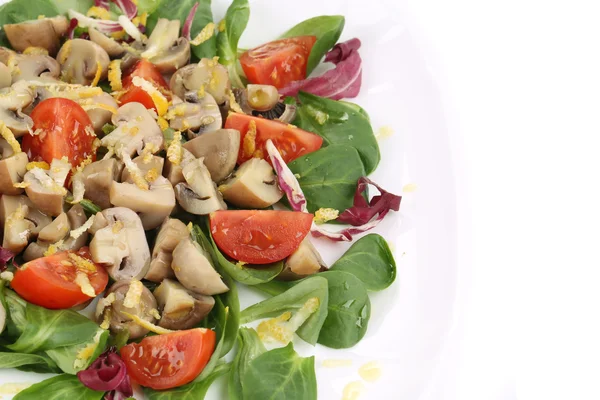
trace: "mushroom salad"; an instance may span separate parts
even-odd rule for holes
[[[37,399],[56,389],[58,398],[123,399],[133,396],[137,384],[147,399],[203,398],[212,381],[227,373],[230,399],[317,399],[314,357],[302,358],[293,350],[293,339],[338,349],[354,347],[367,332],[371,308],[368,292],[386,289],[396,280],[396,263],[387,242],[378,234],[355,237],[375,227],[391,211],[399,211],[401,197],[387,191],[368,178],[380,161],[379,149],[367,112],[358,105],[339,99],[355,97],[360,91],[362,68],[359,39],[338,42],[344,26],[343,16],[320,16],[301,22],[273,41],[248,50],[237,48],[250,16],[248,0],[233,0],[222,21],[213,23],[210,1],[81,0],[66,8],[62,0],[14,0],[0,7],[0,345],[0,367],[59,374],[19,392],[14,399]],[[334,264],[327,266],[315,245],[318,241],[354,242]],[[263,300],[241,311],[237,288],[240,284],[255,288],[265,295]],[[332,67],[320,76],[310,75],[322,59]],[[269,374],[272,365],[278,365],[277,374]],[[369,196],[369,186],[380,194]]]

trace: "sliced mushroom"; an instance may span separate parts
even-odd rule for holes
[[[57,56],[57,59],[61,67],[61,77],[63,81],[77,84],[88,85],[95,79],[100,69],[100,79],[106,78],[110,59],[106,51],[101,47],[92,41],[81,39],[73,39],[67,41],[61,48]]]
[[[183,153],[181,162],[178,164],[174,164],[167,158],[165,161],[164,175],[171,183],[175,187],[178,183],[185,182],[185,179],[183,175],[183,167],[197,159],[187,149],[183,148]]]
[[[149,189],[143,189],[139,187],[134,183],[124,183],[112,182],[110,189],[110,200],[112,204],[118,207],[126,207],[141,214],[140,216],[145,230],[153,229],[159,226],[172,211],[176,204],[175,195],[172,185],[165,177],[158,176],[155,180],[149,183]],[[144,219],[144,214],[152,218]]]
[[[12,63],[14,66],[12,70],[12,80],[13,84],[19,81],[55,82],[60,74],[60,65],[54,58],[44,55],[24,55],[22,54],[10,55],[10,53],[5,53],[12,57]],[[0,60],[6,64],[9,65],[8,61],[3,56],[2,52],[0,50]]]
[[[0,89],[10,86],[12,82],[12,78],[10,68],[4,64],[5,63],[0,62]]]
[[[191,329],[202,321],[210,312],[214,306],[215,302],[213,297],[190,292],[178,282],[168,279],[164,279],[160,285],[153,292],[162,314],[158,325],[167,329],[180,330]]]
[[[284,104],[280,102],[275,105],[272,109],[265,111],[253,111],[252,113],[253,115],[272,120],[276,120],[283,123],[290,124],[295,119],[297,107],[293,105]]]
[[[187,212],[198,215],[206,215],[214,211],[227,209],[226,204],[222,201],[222,196],[216,187],[216,185],[211,179],[208,169],[204,165],[202,157],[190,163],[183,168],[183,174],[187,184],[181,183],[177,184],[175,188],[175,194],[180,205]]]
[[[141,279],[146,273],[150,264],[150,252],[141,220],[135,212],[127,208],[121,207],[105,209],[102,214],[108,223],[107,227],[97,230],[90,244],[91,257],[95,262],[105,265],[109,274],[114,280],[133,279]]]
[[[67,20],[63,15],[51,18],[45,18],[25,21],[17,24],[5,24],[3,28],[10,43],[12,48],[21,53],[29,47],[38,47],[46,49],[50,55],[55,55],[60,45],[60,38],[67,32],[69,24]]]
[[[149,270],[145,277],[145,279],[155,282],[161,282],[166,278],[171,278],[175,277],[174,273],[171,267],[173,251],[180,241],[189,237],[189,232],[185,224],[180,220],[172,218],[168,218],[163,223],[157,235],[152,253],[152,259]]]
[[[203,58],[198,64],[191,64],[179,69],[171,78],[170,83],[171,90],[178,96],[183,99],[188,92],[196,92],[200,91],[200,94],[204,92],[211,94],[219,105],[227,101],[228,92],[231,88],[231,85],[227,69],[216,60]]]
[[[7,217],[4,229],[4,233],[2,247],[16,254],[20,253],[27,246],[32,231],[34,227],[33,223],[25,218],[29,210],[26,205],[21,205],[19,208],[9,215]]]
[[[52,218],[41,212],[35,208],[30,199],[23,195],[15,196],[4,195],[0,197],[0,227],[4,229],[6,225],[4,225],[9,215],[16,211],[20,205],[28,206],[28,212],[25,218],[33,223],[33,227],[29,233],[30,238],[36,238],[41,230],[46,226],[52,222]]]
[[[98,323],[102,323],[108,312],[109,314],[110,331],[114,334],[126,329],[129,333],[129,339],[135,339],[146,335],[149,331],[133,321],[125,313],[136,316],[143,320],[153,323],[156,322],[156,318],[152,315],[152,310],[158,309],[156,300],[150,291],[142,285],[142,289],[140,297],[133,307],[126,307],[124,303],[133,281],[125,280],[119,280],[113,284],[107,292],[104,298],[98,302],[96,310],[96,319]],[[112,297],[114,293],[114,299],[111,303],[107,299]],[[135,283],[141,285],[141,282]],[[110,303],[108,306],[106,302]]]
[[[133,159],[133,161],[138,167],[144,177],[151,171],[155,171],[158,175],[162,175],[165,158],[156,156],[151,156],[147,158],[144,156],[139,156]],[[122,173],[121,177],[121,181],[129,183],[135,183],[129,171],[126,167]]]
[[[108,55],[113,58],[118,58],[122,56],[127,51],[123,46],[113,39],[105,35],[94,28],[90,27],[88,31],[91,41],[95,43],[105,50]]]
[[[157,23],[148,39],[145,43],[136,42],[133,47],[144,51],[140,55],[152,62],[162,74],[169,74],[173,73],[189,62],[191,53],[189,41],[184,37],[179,37],[180,21],[176,19],[171,20],[160,18]]]
[[[28,158],[26,154],[22,152],[14,155],[11,147],[5,140],[0,138],[0,194],[11,195],[17,195],[23,192],[23,189],[13,186],[16,184],[22,182],[24,176],[26,172],[26,167],[28,162]]]
[[[95,235],[97,231],[106,227],[109,225],[109,221],[106,219],[102,213],[97,213],[90,228],[88,229],[88,233]]]
[[[20,83],[15,83],[12,87],[8,88],[0,89],[0,119],[13,133],[16,137],[20,137],[27,132],[33,127],[33,120],[21,111],[30,104],[34,100],[33,93],[26,84]]]
[[[234,169],[236,164],[240,147],[240,132],[233,129],[221,129],[216,131],[203,134],[183,144],[183,147],[191,152],[196,158],[200,158],[204,157],[204,164],[210,173],[212,181],[219,182],[228,177]]]
[[[179,282],[185,287],[195,293],[206,295],[214,295],[226,292],[230,289],[223,282],[221,278],[212,265],[210,259],[210,255],[197,244],[188,237],[180,242],[173,252],[173,258],[172,267]]]
[[[53,216],[59,216],[63,211],[64,198],[67,193],[66,189],[51,178],[45,171],[40,168],[34,168],[26,173],[24,179],[26,186],[25,191],[32,203],[41,211],[46,214]]]
[[[118,179],[124,166],[122,162],[113,158],[93,162],[83,169],[85,192],[85,197],[103,209],[111,207],[109,191],[112,182]]]
[[[158,151],[163,148],[164,140],[161,130],[154,118],[142,104],[135,102],[125,104],[119,108],[117,113],[112,116],[112,122],[117,128],[105,137],[101,139],[101,145],[115,151],[118,156],[122,156],[123,152],[132,156],[136,151],[140,154],[144,146],[151,145]]]
[[[109,93],[103,93],[88,100],[90,104],[85,104],[85,109],[92,122],[92,127],[97,134],[100,134],[104,125],[110,122],[113,115],[113,110],[118,110],[118,105],[114,98]]]
[[[38,240],[45,241],[51,243],[57,242],[65,237],[69,233],[71,229],[67,214],[63,212],[58,216],[48,225],[41,230],[38,236]]]
[[[298,249],[288,257],[284,265],[284,268],[277,279],[289,281],[292,280],[297,280],[316,273],[327,269],[327,267],[320,255],[307,236],[301,243]]]
[[[67,216],[71,230],[77,229],[84,225],[87,221],[87,217],[84,210],[82,206],[78,204],[76,204],[67,212]],[[84,246],[87,242],[88,236],[89,236],[87,232],[83,232],[80,236],[74,238],[71,234],[64,242],[62,248],[65,250],[77,250]]]
[[[170,122],[170,127],[179,131],[187,131],[190,139],[195,137],[202,133],[214,131],[222,127],[222,118],[217,104],[214,98],[210,94],[206,93],[201,99],[196,96],[187,96],[186,101],[195,100],[192,102],[179,103],[170,107],[166,115]]]
[[[279,99],[279,95],[278,91],[276,87],[271,85],[267,85],[249,84],[247,87],[247,93],[248,103],[251,108],[258,111],[266,111],[270,110],[278,103]]]
[[[219,190],[226,201],[238,207],[245,208],[266,208],[276,203],[283,197],[283,193],[278,186],[276,177],[272,168],[264,159],[252,158],[241,165],[232,177],[219,186]]]

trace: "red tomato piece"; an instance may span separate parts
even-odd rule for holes
[[[293,253],[299,246],[308,233],[312,224],[313,215],[308,213],[288,211],[262,210],[230,210],[210,213],[210,224],[212,236],[219,248],[231,258],[251,264],[267,264],[281,260]]]
[[[124,73],[124,77],[122,83],[124,90],[124,94],[119,97],[118,101],[121,105],[133,102],[138,102],[145,106],[148,109],[153,109],[157,111],[155,104],[150,95],[140,87],[135,86],[132,82],[135,76],[145,79],[151,83],[164,94],[168,97],[169,86],[155,65],[144,59],[139,59],[129,70]]]
[[[283,160],[287,163],[301,156],[315,151],[321,148],[324,139],[318,135],[278,121],[269,120],[264,118],[235,113],[230,113],[225,123],[224,129],[235,129],[241,132],[241,143],[237,162],[240,164],[254,157],[269,160],[268,153],[265,147],[265,142],[270,138],[281,153]],[[251,121],[254,121],[256,125],[256,135],[254,141],[252,136],[245,138],[249,130]]]
[[[121,356],[126,365],[128,373],[132,379],[141,385],[159,390],[177,387],[188,383],[197,377],[207,364],[215,348],[216,336],[214,331],[202,328],[198,328],[166,334],[147,337],[138,343],[132,343],[123,347],[120,351]]]
[[[247,51],[240,58],[240,63],[249,82],[256,84],[265,84],[272,85],[278,88],[282,88],[291,82],[306,79],[307,64],[310,53],[317,39],[315,36],[300,36],[298,37],[277,40]]]
[[[11,285],[14,290],[24,299],[29,302],[50,309],[66,309],[84,303],[92,298],[82,292],[81,288],[75,281],[78,271],[86,274],[97,295],[104,290],[108,282],[108,274],[102,266],[93,263],[89,249],[84,247],[77,251],[66,251],[33,260],[16,269]]]
[[[66,156],[73,167],[76,167],[90,155],[94,161],[96,154],[93,143],[96,138],[92,133],[94,132],[90,118],[83,108],[72,100],[64,98],[50,98],[41,102],[35,107],[30,115],[34,122],[33,131],[39,133],[35,135],[27,134],[23,135],[22,146],[23,150],[28,156],[30,161],[44,161],[50,164],[54,158],[59,159]]]

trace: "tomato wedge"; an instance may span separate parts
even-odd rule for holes
[[[118,100],[121,105],[133,102],[138,102],[145,106],[148,109],[153,109],[157,112],[157,109],[151,97],[146,91],[139,87],[135,86],[132,82],[134,77],[140,77],[150,82],[158,89],[162,92],[165,93],[169,91],[169,86],[155,65],[144,59],[140,59],[127,71],[125,71],[122,82],[124,90],[124,94],[120,96]]]
[[[84,247],[79,250],[62,252],[33,260],[16,269],[11,285],[14,290],[24,299],[29,302],[50,309],[61,309],[70,308],[94,298],[83,293],[81,287],[75,282],[78,271],[86,274],[91,285],[97,295],[104,290],[108,282],[108,274],[102,266],[93,263],[89,249]]]
[[[83,108],[72,100],[64,98],[50,98],[41,102],[35,107],[30,115],[34,122],[33,129],[34,135],[28,134],[23,136],[22,146],[23,150],[28,156],[30,161],[44,161],[50,164],[54,158],[59,159],[66,156],[73,167],[76,167],[90,155],[94,161],[96,154],[93,143],[96,139],[90,118]]]
[[[225,129],[237,129],[241,134],[241,143],[237,162],[240,164],[254,157],[269,160],[268,153],[265,147],[265,142],[270,138],[281,153],[283,160],[287,163],[301,156],[315,151],[321,148],[323,141],[321,136],[281,122],[258,117],[235,113],[230,113],[225,123]],[[255,138],[246,136],[249,130],[251,121],[254,121],[256,128],[256,134]]]
[[[198,328],[173,333],[147,337],[138,343],[132,343],[123,347],[120,351],[121,356],[126,365],[130,377],[140,385],[159,390],[172,388],[186,384],[196,378],[205,367],[214,351],[216,340],[216,335],[214,331],[202,328]]]
[[[313,215],[308,213],[288,211],[258,210],[230,210],[210,213],[210,224],[212,236],[219,248],[231,258],[244,262],[254,264],[265,264],[275,262],[283,259],[295,251],[308,233],[312,224]]]
[[[276,40],[245,52],[240,58],[240,62],[244,72],[249,82],[257,84],[265,84],[272,85],[278,88],[282,88],[291,82],[306,79],[307,64],[310,53],[317,39],[316,36],[300,36],[298,37]]]

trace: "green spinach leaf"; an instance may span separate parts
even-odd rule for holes
[[[207,24],[213,22],[211,4],[211,0],[188,0],[170,1],[164,0],[160,4],[148,18],[147,29],[151,33],[160,18],[165,18],[171,20],[180,20],[182,29],[189,12],[197,1],[199,6],[193,21],[191,32],[192,39],[196,37]],[[211,38],[198,46],[191,46],[192,51],[197,58],[211,58],[217,55],[216,46],[216,38],[214,34]]]
[[[33,385],[17,394],[13,399],[16,400],[37,400],[41,399],[48,400],[99,400],[104,396],[104,392],[96,391],[88,388],[82,384],[76,376],[67,374],[63,374],[45,380],[39,383]]]
[[[229,372],[231,365],[229,364],[220,364],[203,380],[199,382],[194,382],[172,389],[164,391],[156,391],[148,388],[144,388],[144,393],[147,397],[148,400],[203,400],[205,397],[208,390],[214,381],[221,376]]]
[[[307,69],[307,76],[311,73],[325,55],[337,42],[341,34],[345,24],[345,17],[339,15],[335,16],[319,16],[311,18],[300,23],[293,27],[280,37],[287,38],[299,36],[316,36],[317,40],[312,49],[308,60]]]
[[[105,350],[109,335],[109,331],[97,327],[96,336],[89,341],[85,341],[81,344],[56,348],[47,350],[45,352],[58,366],[63,372],[70,374],[75,374],[80,371],[85,369]],[[78,357],[82,350],[92,344],[92,342],[95,347],[91,356],[84,360],[80,360]]]
[[[9,352],[0,352],[0,369],[16,368],[36,365],[46,372],[60,372],[56,364],[49,358],[45,356],[36,354],[15,353]]]
[[[353,206],[353,200],[358,179],[366,174],[359,155],[356,149],[347,145],[331,145],[309,154],[302,156],[291,162],[288,166],[293,173],[299,175],[298,181],[306,197],[309,212],[314,212],[320,208],[333,208],[341,212]]]
[[[258,356],[250,362],[242,379],[243,395],[244,400],[273,400],[277,399],[296,400],[310,400],[317,399],[317,385],[314,364],[314,356],[305,358],[300,357],[293,349],[293,344],[289,343],[286,347],[274,349]]]
[[[319,334],[318,343],[328,347],[338,349],[351,347],[358,343],[365,335],[370,317],[371,305],[366,289],[360,280],[350,273],[339,271],[329,271],[317,274],[328,280],[329,293],[328,312],[327,317]]]
[[[250,10],[248,0],[233,0],[227,11],[224,19],[225,29],[217,34],[217,53],[219,57],[219,62],[223,65],[227,67],[232,85],[235,87],[243,87],[245,86],[237,66],[238,62],[238,46],[239,40],[248,23],[250,15]]]
[[[314,345],[319,337],[319,333],[327,316],[328,298],[327,281],[319,276],[314,276],[304,279],[286,291],[280,294],[253,305],[242,311],[240,319],[241,323],[247,323],[258,319],[278,316],[287,311],[297,311],[310,299],[316,297],[319,301],[319,306],[316,312],[313,313],[296,332],[303,340],[310,344]]]
[[[396,277],[396,264],[392,253],[385,239],[377,234],[370,234],[363,237],[353,244],[343,256],[331,266],[330,271],[343,271],[351,273],[359,279],[365,286],[368,290],[379,291],[389,287],[394,281]]]
[[[5,332],[6,336],[16,339],[22,334],[27,324],[25,313],[27,302],[21,298],[14,292],[3,287],[4,300],[8,316],[7,317],[7,324]]]
[[[205,379],[209,375],[210,375],[219,362],[220,359],[226,354],[224,346],[226,345],[227,327],[229,320],[229,308],[224,306],[222,302],[219,298],[215,298],[215,309],[211,313],[215,321],[216,334],[218,338],[218,341],[215,349],[209,361],[198,377],[193,381],[199,382]]]
[[[0,27],[6,24],[11,24],[23,22],[29,20],[33,20],[37,19],[39,15],[43,15],[47,17],[51,17],[61,14],[53,2],[54,1],[46,0],[14,0],[0,7]],[[0,46],[9,47],[11,46],[3,30],[0,30]]]
[[[238,339],[238,351],[232,365],[232,369],[229,377],[228,392],[230,400],[242,400],[243,396],[242,379],[246,372],[251,361],[267,351],[254,329],[242,327],[239,332]]]
[[[354,106],[350,106],[347,102],[341,102],[324,98],[303,92],[299,92],[298,97],[300,104],[294,124],[305,130],[311,131],[323,137],[326,144],[344,144],[354,147],[359,153],[367,175],[371,174],[376,168],[380,160],[379,147],[368,118]]]

